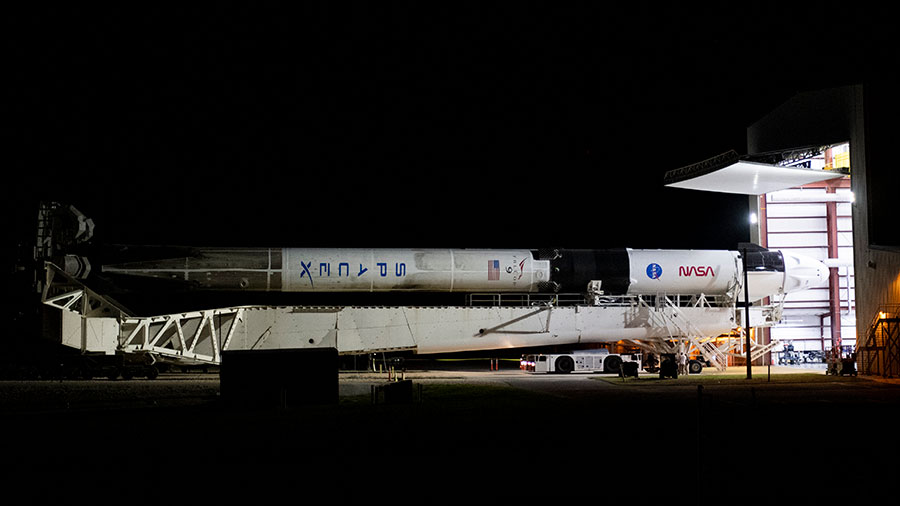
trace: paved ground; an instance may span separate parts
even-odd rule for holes
[[[625,380],[595,375],[533,375],[517,371],[428,370],[405,373],[424,390],[421,402],[397,405],[371,404],[368,396],[372,384],[384,384],[384,374],[342,373],[340,405],[282,410],[228,410],[221,406],[216,375],[164,375],[153,381],[0,382],[4,490],[25,491],[39,504],[61,495],[70,501],[86,497],[129,498],[129,503],[200,503],[224,499],[300,502],[314,493],[326,493],[318,502],[460,503],[535,497],[610,500],[621,492],[655,500],[702,491],[702,497],[764,497],[834,498],[891,488],[898,473],[900,384],[863,378],[835,378],[813,371],[772,369],[773,381],[768,381],[766,368],[753,370],[753,380],[743,378],[744,368],[721,374],[706,370],[701,376],[662,381],[651,375]]]

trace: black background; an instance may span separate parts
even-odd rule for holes
[[[8,142],[6,217],[31,241],[36,199],[53,199],[72,204],[95,221],[97,242],[210,246],[563,247],[731,248],[748,239],[747,197],[663,188],[664,172],[731,150],[746,153],[746,127],[798,91],[862,82],[893,53],[889,32],[878,29],[879,14],[818,4],[817,9],[741,7],[715,10],[668,7],[564,8],[537,5],[371,4],[334,9],[304,3],[303,9],[157,7],[34,10],[10,13],[5,22]]]

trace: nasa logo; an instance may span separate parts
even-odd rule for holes
[[[700,277],[715,276],[712,266],[679,266],[679,277],[686,277],[695,276]]]
[[[656,263],[652,263],[647,266],[646,272],[647,276],[651,279],[658,279],[662,273],[662,269],[660,265]]]

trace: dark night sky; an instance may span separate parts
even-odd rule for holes
[[[13,175],[5,208],[17,225],[33,218],[31,199],[52,198],[73,204],[97,223],[97,241],[118,243],[246,246],[569,247],[731,248],[747,238],[746,197],[662,188],[664,172],[732,149],[745,154],[746,127],[799,90],[859,82],[882,47],[868,23],[879,16],[838,11],[688,11],[672,8],[520,9],[515,3],[492,9],[449,3],[442,9],[369,4],[355,8],[290,10],[246,9],[47,10],[12,14],[7,19],[7,121],[13,156],[5,165]]]

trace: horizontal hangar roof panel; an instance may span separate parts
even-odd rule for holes
[[[690,166],[684,167],[667,172],[663,182],[667,187],[750,195],[758,195],[826,180],[844,177],[847,172],[781,166],[745,160],[732,151]]]

